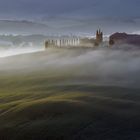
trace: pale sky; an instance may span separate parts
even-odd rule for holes
[[[49,32],[48,30],[54,29],[55,33],[60,31],[65,32],[87,33],[92,32],[98,28],[102,28],[106,34],[108,34],[119,31],[124,32],[133,32],[140,31],[140,0],[0,0],[0,20],[21,20],[19,21],[25,20],[32,21],[36,23],[46,24],[48,28],[47,33]],[[15,22],[14,25],[14,29],[11,24],[12,23],[6,22],[0,22],[0,31],[3,33],[6,29],[9,33],[9,29],[18,31],[21,30],[21,27],[17,30]],[[41,24],[39,27],[32,30],[32,31],[40,29]],[[29,28],[21,26],[22,28],[27,29]],[[43,31],[41,30],[39,33]]]
[[[50,16],[57,16],[84,17],[90,17],[94,18],[101,17],[99,18],[114,17],[119,17],[123,18],[124,17],[128,17],[133,18],[140,17],[140,9],[139,11],[140,4],[140,0],[0,0],[0,18],[19,18],[24,17],[24,18],[28,17],[33,18],[37,18],[45,16],[49,17]]]

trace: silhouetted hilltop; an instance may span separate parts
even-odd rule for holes
[[[117,44],[129,44],[139,46],[140,44],[140,35],[134,34],[119,33],[115,33],[111,35],[109,41],[110,45]]]

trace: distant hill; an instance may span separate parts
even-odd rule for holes
[[[110,41],[110,45],[117,44],[128,44],[138,46],[140,46],[140,35],[134,34],[119,33],[115,33],[111,35],[109,41],[110,39],[109,43]]]
[[[32,34],[30,33],[34,34],[38,34],[47,33],[50,29],[50,27],[49,27],[45,24],[40,23],[31,21],[23,20],[0,20],[0,34]]]
[[[31,43],[34,45],[40,45],[40,44],[42,45],[46,39],[48,37],[44,35],[35,34],[33,35],[0,35],[0,47],[2,43],[3,44],[8,44],[6,43],[10,44],[8,45],[13,44],[14,46],[18,46],[22,44],[26,44],[24,45]]]

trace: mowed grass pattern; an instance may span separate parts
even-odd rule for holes
[[[139,89],[128,89],[126,88],[112,87],[94,86],[94,84],[61,84],[61,81],[67,81],[68,79],[64,77],[57,77],[56,79],[53,77],[48,77],[44,73],[38,74],[32,73],[32,74],[13,76],[8,76],[2,77],[2,83],[0,83],[0,139],[13,140],[36,140],[59,139],[107,139],[116,139],[116,140],[120,139],[125,140],[132,139],[136,139],[140,137],[140,111],[139,113],[140,106],[139,102],[140,98]]]

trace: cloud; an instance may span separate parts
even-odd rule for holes
[[[83,16],[85,17],[90,15],[92,17],[139,17],[140,13],[139,11],[140,1],[138,0],[116,0],[75,0],[68,1],[64,0],[57,0],[59,1],[53,0],[41,0],[37,1],[33,0],[11,0],[13,1],[5,0],[1,0],[0,3],[0,10],[1,16],[11,16],[20,18],[20,16],[27,17],[43,16],[48,15],[52,16],[53,15],[60,16],[58,15],[73,16]]]
[[[46,25],[51,25],[50,27],[52,30],[51,26],[58,29],[60,26],[65,28],[66,32],[70,32],[72,30],[72,32],[76,31],[81,32],[89,32],[98,28],[103,28],[107,34],[114,32],[123,30],[124,31],[132,32],[132,30],[139,30],[139,25],[140,13],[139,9],[140,5],[140,1],[138,0],[103,0],[72,0],[68,1],[64,0],[41,0],[37,1],[33,0],[11,0],[13,1],[5,0],[1,0],[0,3],[0,19],[23,20],[23,19],[28,20],[34,21],[38,23],[46,23]],[[65,27],[69,27],[68,31]],[[75,28],[80,28],[81,26],[81,30],[77,29]],[[79,20],[82,22],[78,23],[76,22],[80,22],[77,20]],[[72,25],[72,29],[71,28]]]

